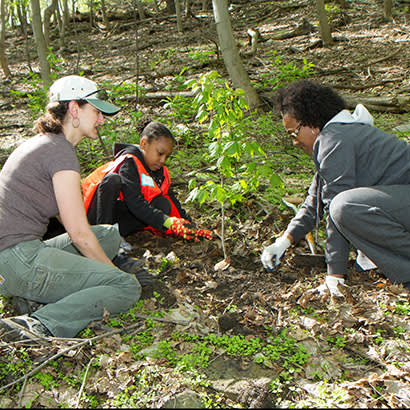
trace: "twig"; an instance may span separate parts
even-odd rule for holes
[[[386,56],[370,61],[368,63],[370,66],[383,61],[389,59],[399,53],[403,49],[399,48],[397,50],[390,54]]]
[[[91,359],[88,364],[84,375],[82,384],[80,390],[78,394],[77,400],[75,408],[79,408],[79,406],[86,381],[88,375],[89,369],[94,358],[91,358]]]
[[[46,365],[50,362],[57,359],[59,357],[72,350],[77,349],[83,345],[90,344],[95,341],[111,335],[120,333],[126,330],[129,330],[140,325],[138,322],[132,325],[122,329],[116,329],[112,331],[96,336],[90,339],[86,339],[78,344],[67,348],[50,357],[38,366],[33,369],[27,374],[4,386],[0,387],[0,391],[4,390],[20,382],[26,378],[28,378],[35,374]]]
[[[0,391],[4,390],[20,382],[26,378],[30,377],[36,373],[46,365],[50,362],[65,354],[67,352],[78,348],[84,345],[89,344],[100,339],[116,334],[133,329],[141,324],[139,323],[134,323],[134,324],[124,328],[114,330],[94,337],[90,339],[86,339],[78,344],[71,346],[63,350],[49,358],[25,375],[10,383],[4,386],[0,387]],[[151,317],[140,315],[135,315],[135,317],[145,320],[150,319],[157,321],[162,322],[172,323],[180,325],[186,325],[189,321],[181,321],[161,318]],[[51,337],[47,339],[53,340],[53,338]]]
[[[29,377],[25,377],[24,380],[24,382],[19,395],[19,401],[17,407],[18,408],[22,408],[22,402],[25,391],[26,386],[28,378]]]

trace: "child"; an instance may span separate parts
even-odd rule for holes
[[[86,211],[90,224],[116,224],[122,237],[144,229],[171,234],[175,234],[184,238],[198,240],[199,236],[212,237],[211,231],[192,229],[189,225],[191,220],[171,189],[171,178],[165,163],[173,150],[175,139],[171,132],[165,125],[154,121],[147,124],[142,131],[139,145],[118,143],[114,144],[114,160],[101,166],[83,180],[82,186]],[[123,239],[122,246],[123,250],[128,250],[129,245]]]

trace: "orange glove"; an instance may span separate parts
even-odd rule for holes
[[[203,237],[207,239],[211,239],[215,238],[215,234],[211,231],[206,229],[195,229],[194,228],[193,233],[196,237]]]
[[[180,218],[174,217],[168,217],[165,221],[163,225],[170,230],[176,235],[188,240],[192,239],[197,241],[199,240],[195,237],[194,230],[185,225],[190,223],[188,220]]]

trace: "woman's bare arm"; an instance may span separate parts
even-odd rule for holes
[[[53,179],[53,185],[55,193],[61,221],[74,244],[82,254],[86,257],[114,266],[100,245],[95,235],[90,228],[85,211],[81,190],[81,178],[78,172],[70,170],[63,170],[54,174]]]

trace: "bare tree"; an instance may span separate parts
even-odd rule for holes
[[[4,75],[7,79],[11,74],[8,66],[8,62],[5,50],[5,32],[6,28],[5,5],[5,0],[0,0],[0,62]]]
[[[89,0],[89,21],[91,30],[93,28],[95,24],[94,23],[94,4],[93,0]]]
[[[101,7],[105,29],[109,31],[110,29],[110,22],[109,20],[107,11],[106,6],[105,0],[101,0]]]
[[[44,36],[47,48],[50,47],[50,23],[51,17],[56,10],[57,10],[58,4],[58,0],[52,0],[51,4],[45,9],[44,14],[44,19],[43,23],[44,31]]]
[[[329,24],[324,4],[324,0],[316,0],[316,7],[319,19],[320,32],[322,41],[324,46],[327,47],[332,45],[333,41]]]
[[[146,19],[145,18],[145,14],[144,7],[141,1],[140,0],[136,0],[136,3],[138,10],[140,20]]]
[[[181,33],[183,32],[182,23],[181,7],[180,0],[174,0],[175,4],[176,13],[177,19],[177,29],[179,33]]]
[[[247,72],[244,67],[237,48],[233,35],[232,28],[228,11],[227,0],[212,0],[214,15],[219,42],[220,47],[225,66],[229,74],[235,88],[240,88],[244,90],[247,101],[249,105],[250,109],[254,109],[261,105],[261,101],[255,90],[252,86]]]
[[[384,0],[383,17],[385,21],[391,21],[392,19],[392,0]]]
[[[30,0],[32,12],[32,22],[34,35],[36,43],[40,66],[40,72],[44,87],[48,87],[50,80],[50,67],[47,58],[47,48],[42,26],[41,16],[41,12],[39,0]]]
[[[175,4],[174,0],[166,0],[166,13],[170,15],[173,14],[175,14],[176,10],[175,9]]]
[[[191,8],[192,4],[191,0],[185,0],[185,15],[188,16],[189,16],[191,12]]]

